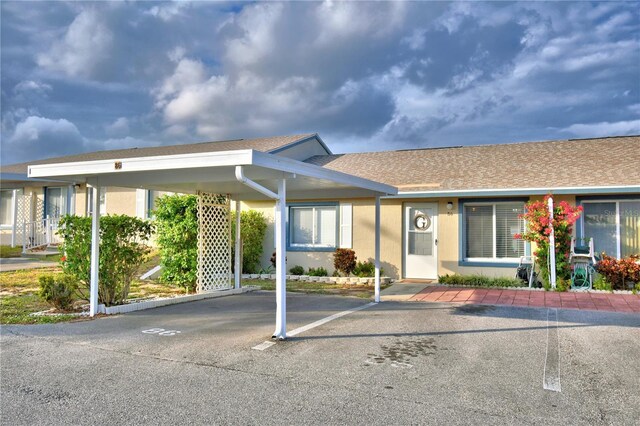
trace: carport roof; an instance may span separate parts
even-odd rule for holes
[[[270,199],[239,181],[237,175],[239,166],[245,177],[276,193],[279,179],[287,178],[287,199],[309,199],[367,197],[379,195],[394,195],[398,192],[395,187],[345,173],[252,149],[235,149],[219,151],[204,151],[166,155],[115,157],[85,161],[60,162],[45,164],[36,164],[28,166],[28,178],[55,179],[78,183],[88,183],[92,185],[152,189],[184,193],[206,192],[231,194],[236,199],[249,200]]]

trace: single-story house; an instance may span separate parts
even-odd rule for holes
[[[555,199],[584,206],[584,213],[576,227],[577,237],[593,238],[596,250],[618,257],[640,253],[640,136],[599,138],[342,154],[333,154],[317,134],[300,135],[96,152],[56,158],[2,167],[2,190],[0,194],[0,216],[2,224],[2,244],[8,244],[14,226],[19,230],[21,223],[69,213],[90,214],[89,171],[65,176],[29,177],[29,166],[48,165],[69,165],[152,157],[179,156],[190,154],[252,150],[393,187],[397,193],[381,197],[380,261],[385,275],[395,278],[430,279],[449,273],[512,276],[520,257],[531,252],[528,244],[512,237],[523,231],[524,223],[519,217],[527,201],[553,194]],[[360,260],[374,259],[374,197],[346,189],[331,192],[311,191],[287,197],[286,228],[287,270],[295,265],[333,269],[332,254],[338,247],[352,248]],[[156,174],[146,180],[110,179],[100,198],[101,213],[120,213],[147,217],[155,198],[164,191],[193,192],[198,189],[198,176],[191,176],[191,185],[175,185]],[[264,266],[268,265],[275,243],[273,222],[275,213],[273,201],[265,197],[261,199],[241,199],[241,208],[261,210],[271,222],[264,244]],[[276,182],[266,179],[263,184],[276,192]],[[28,199],[29,209],[20,207],[17,198]],[[287,179],[296,180],[294,172]],[[226,192],[223,184],[218,192]]]

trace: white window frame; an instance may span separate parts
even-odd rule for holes
[[[87,185],[86,192],[86,202],[85,208],[86,216],[92,216],[91,206],[92,208],[91,198],[93,195],[93,187]],[[102,187],[101,185],[100,190],[100,195],[104,197],[104,209],[99,202],[98,204],[100,209],[100,215],[107,215],[107,187]]]
[[[464,238],[461,242],[463,245],[462,255],[463,253],[463,261],[467,262],[490,263],[508,263],[517,262],[521,259],[518,257],[514,258],[510,257],[496,257],[497,253],[497,236],[496,227],[497,223],[496,206],[498,205],[522,203],[522,208],[525,208],[525,202],[515,201],[500,201],[498,202],[464,202],[462,206],[462,226],[464,230]],[[467,249],[467,242],[468,236],[466,231],[467,221],[466,208],[468,207],[479,206],[492,206],[492,215],[493,237],[492,247],[493,251],[493,257],[466,257]],[[524,241],[524,254],[526,255],[527,251],[527,247]],[[526,228],[526,221],[523,227]],[[524,232],[523,228],[520,233]]]
[[[616,208],[615,215],[616,237],[616,258],[620,260],[621,252],[621,243],[620,232],[621,228],[620,219],[620,202],[640,202],[640,198],[637,199],[599,199],[581,200],[580,205],[588,204],[611,203],[615,203]],[[582,238],[585,238],[585,223],[584,216],[580,222],[580,233]]]
[[[295,251],[332,251],[339,247],[340,247],[340,207],[338,203],[334,203],[320,204],[295,204],[289,205],[287,209],[288,222],[288,249]],[[313,243],[307,244],[293,243],[291,230],[294,225],[293,220],[294,215],[292,214],[291,210],[296,208],[301,209],[312,209],[312,221],[313,225],[312,230],[312,241],[315,241],[317,236],[316,234],[317,230],[316,226],[317,216],[317,209],[326,208],[334,208],[335,210],[336,216],[334,232],[336,236],[334,245],[326,245]]]
[[[0,224],[0,229],[12,229],[15,222],[16,205],[17,201],[16,196],[17,195],[16,190],[10,189],[2,189],[1,192],[10,194],[8,198],[11,200],[10,207],[10,223]]]

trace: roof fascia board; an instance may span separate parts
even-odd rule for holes
[[[62,183],[74,183],[73,181],[57,180],[47,179],[29,178],[26,174],[18,173],[0,173],[0,181],[19,181],[27,183],[32,182],[39,182]]]
[[[527,188],[493,189],[461,190],[417,192],[398,192],[397,195],[383,197],[386,198],[427,198],[450,197],[489,196],[513,196],[536,195],[545,195],[550,193],[558,195],[602,194],[617,193],[640,193],[640,185],[632,185],[630,186],[604,186],[582,187],[565,187],[543,188]]]
[[[253,164],[257,166],[274,169],[289,173],[320,179],[331,181],[340,184],[365,189],[380,193],[393,195],[397,194],[397,188],[377,182],[310,164],[272,154],[254,151]]]
[[[314,139],[316,139],[327,153],[327,155],[332,155],[332,153],[326,145],[321,139],[317,133],[295,141],[288,144],[269,151],[267,153],[275,154],[304,143]]]
[[[220,151],[205,153],[194,153],[158,156],[125,158],[120,160],[116,158],[107,160],[98,160],[79,162],[55,163],[29,166],[29,177],[36,177],[87,175],[96,175],[110,173],[184,169],[195,168],[246,165],[251,165],[254,150]],[[115,169],[118,163],[119,168]]]

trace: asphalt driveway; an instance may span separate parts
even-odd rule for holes
[[[640,315],[532,308],[386,302],[359,310],[302,332],[284,342],[264,346],[274,328],[275,295],[271,292],[259,292],[182,304],[119,316],[64,324],[2,327],[0,368],[2,400],[0,424],[306,424],[638,424],[640,390]],[[347,297],[288,294],[288,330],[294,330],[337,313],[364,306],[369,302]]]

